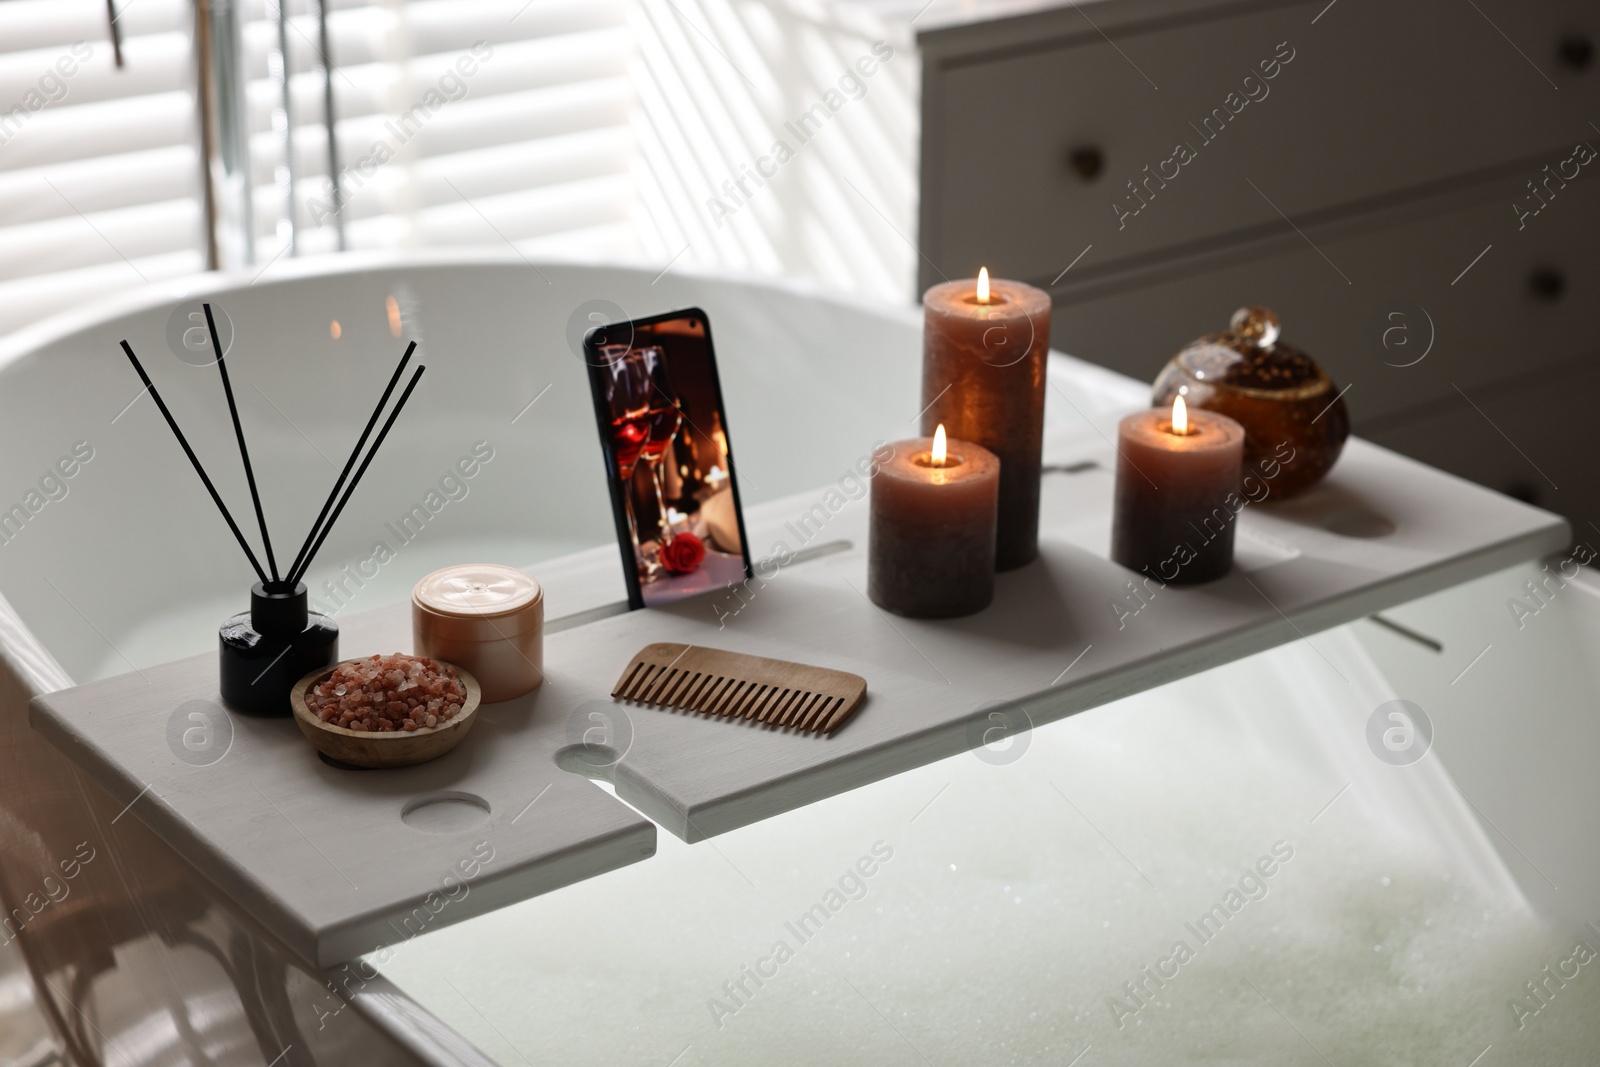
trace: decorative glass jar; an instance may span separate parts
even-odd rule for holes
[[[1245,475],[1255,474],[1268,485],[1270,499],[1283,499],[1300,493],[1318,482],[1335,463],[1349,434],[1349,416],[1339,389],[1318,364],[1301,351],[1279,340],[1280,324],[1276,314],[1264,307],[1244,307],[1235,312],[1228,330],[1199,339],[1184,348],[1164,368],[1154,383],[1153,407],[1169,407],[1180,392],[1188,404],[1227,415],[1245,427]]]

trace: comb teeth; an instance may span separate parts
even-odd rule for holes
[[[659,707],[769,724],[777,727],[823,733],[836,729],[863,700],[867,683],[858,676],[826,669],[688,645],[662,643],[648,646],[632,659],[611,693],[614,698]]]

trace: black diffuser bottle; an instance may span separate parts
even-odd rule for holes
[[[337,660],[339,629],[333,618],[309,610],[306,586],[299,582],[290,589],[286,582],[272,583],[273,590],[259,582],[251,589],[251,609],[226,620],[219,629],[220,678],[221,696],[230,707],[260,715],[290,714],[289,691],[296,681],[319,668],[332,666]]]
[[[203,305],[209,336],[234,429],[267,561],[265,570],[127,340],[120,344],[259,579],[251,591],[250,610],[229,618],[219,629],[219,693],[228,706],[248,714],[291,715],[290,693],[295,684],[312,671],[333,666],[338,657],[338,625],[326,615],[309,611],[307,589],[302,579],[425,370],[419,364],[364,458],[361,453],[417,345],[409,344],[296,557],[281,577],[271,542],[211,305]]]

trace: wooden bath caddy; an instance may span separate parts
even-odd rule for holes
[[[439,917],[453,922],[643,858],[654,852],[655,822],[688,841],[720,833],[982,744],[996,704],[1008,704],[1024,724],[1039,725],[1565,548],[1569,528],[1555,517],[1353,438],[1329,479],[1299,499],[1244,510],[1235,572],[1205,587],[1149,589],[1107,558],[1114,457],[1103,436],[1118,412],[1106,411],[1098,432],[1085,424],[1047,436],[1040,558],[998,578],[993,606],[968,619],[921,621],[888,617],[865,598],[866,501],[844,503],[813,542],[848,542],[851,547],[753,579],[743,598],[718,593],[656,609],[615,614],[606,605],[623,597],[614,547],[539,565],[550,608],[544,686],[527,697],[482,707],[474,734],[452,752],[421,766],[373,772],[342,771],[311,758],[292,721],[234,717],[231,750],[213,766],[191,766],[176,755],[159,728],[191,701],[216,701],[217,663],[213,653],[39,697],[30,720],[112,795],[311,962],[328,965],[398,939],[399,924],[478,841],[494,849],[470,895]],[[689,644],[834,667],[871,678],[873,691],[857,712],[825,735],[631,707],[608,696],[631,655],[654,643]],[[410,649],[409,613],[403,602],[342,620],[345,656]],[[824,490],[752,507],[746,526],[753,545],[798,548],[793,520],[814,510]],[[610,779],[625,805],[563,766]]]

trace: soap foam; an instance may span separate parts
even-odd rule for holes
[[[1483,1063],[1591,1064],[1600,1041],[1600,962],[1585,967],[1519,1028],[1508,1002],[1530,996],[1523,984],[1570,954],[1576,931],[1550,930],[1535,918],[1435,759],[1393,768],[1366,751],[1361,727],[1374,706],[1393,696],[1353,637],[1341,629],[1034,730],[1014,762],[995,766],[966,753],[689,847],[663,832],[655,858],[404,944],[382,970],[423,1005],[502,1062],[732,1063],[1215,1064],[1468,1064],[1493,1044]],[[855,898],[802,941],[788,926],[878,842],[893,850]],[[1204,942],[1189,929],[1277,847],[1293,854]],[[1193,956],[1159,985],[1148,977],[1182,940]],[[792,950],[781,966],[761,965],[780,941]]]

